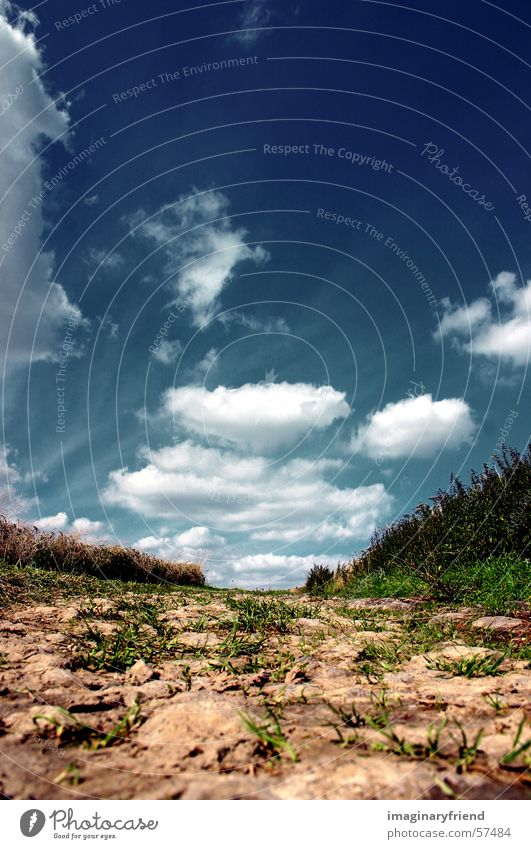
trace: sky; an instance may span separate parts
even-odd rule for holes
[[[2,377],[2,432],[0,436],[0,505],[2,512],[44,529],[75,532],[88,541],[117,541],[167,558],[200,561],[213,585],[281,588],[301,584],[313,563],[344,563],[369,544],[374,529],[398,518],[448,484],[451,472],[466,478],[506,444],[523,451],[529,440],[529,357],[531,346],[531,172],[529,167],[530,9],[525,0],[449,2],[328,1],[232,0],[212,3],[116,0],[15,4],[0,0],[0,362]]]

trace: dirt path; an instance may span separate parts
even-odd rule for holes
[[[316,600],[294,595],[234,594],[199,590],[152,596],[125,595],[121,598],[72,599],[50,606],[15,606],[4,611],[0,627],[0,750],[0,791],[10,798],[191,798],[336,799],[531,798],[529,763],[531,734],[529,616],[524,607],[517,618],[485,619],[478,610],[436,610],[419,600]]]

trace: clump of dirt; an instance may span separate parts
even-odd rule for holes
[[[293,594],[215,593],[199,589],[184,589],[171,593],[54,600],[53,605],[15,604],[4,609],[0,627],[0,733],[1,739],[0,790],[6,798],[305,799],[514,799],[531,798],[530,658],[530,620],[526,608],[516,617],[484,617],[481,610],[437,608],[417,599],[316,600]]]

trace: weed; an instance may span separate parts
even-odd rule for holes
[[[373,684],[378,682],[383,677],[380,671],[376,669],[374,665],[370,662],[364,661],[357,666],[358,671],[367,679],[368,683]]]
[[[77,636],[77,644],[73,664],[74,668],[80,667],[92,670],[107,670],[124,672],[140,658],[148,662],[152,661],[155,651],[153,637],[150,633],[140,628],[137,623],[125,624],[110,635],[102,633],[99,628],[89,626],[85,634]]]
[[[183,679],[185,682],[186,691],[190,691],[192,686],[192,675],[190,665],[186,664],[181,667],[181,672]]]
[[[209,666],[214,669],[231,672],[235,674],[242,672],[251,672],[256,671],[259,665],[258,660],[258,654],[265,641],[265,637],[254,639],[238,633],[237,627],[238,623],[235,620],[232,630],[216,648],[211,651],[209,662]],[[231,661],[238,658],[247,658],[247,661],[241,669]]]
[[[446,728],[447,722],[446,718],[435,725],[430,724],[427,731],[427,738],[426,757],[433,757],[438,755],[440,751],[440,741],[443,730]]]
[[[70,762],[63,771],[62,771],[53,779],[56,784],[66,783],[71,786],[78,786],[80,782],[80,771],[75,762]]]
[[[136,700],[115,726],[107,733],[98,730],[81,722],[66,709],[58,707],[54,709],[55,713],[51,716],[40,714],[33,716],[33,721],[37,726],[39,721],[49,722],[54,728],[55,737],[59,745],[63,744],[82,745],[92,750],[109,747],[126,737],[130,731],[140,723],[140,705]]]
[[[330,721],[328,724],[333,727],[337,734],[341,745],[346,746],[356,742],[358,738],[358,734],[350,735],[345,738],[342,729],[346,728],[351,729],[358,729],[366,725],[366,719],[359,711],[353,701],[350,708],[337,707],[330,702],[326,700],[324,702],[337,718],[339,722]]]
[[[479,752],[479,744],[485,730],[480,729],[477,733],[473,741],[469,743],[466,732],[463,726],[458,720],[454,720],[454,725],[458,728],[460,735],[457,739],[450,731],[450,735],[458,747],[458,758],[455,762],[456,770],[458,774],[465,772],[472,766]]]
[[[305,591],[312,595],[322,595],[331,589],[334,579],[334,570],[328,567],[320,564],[314,564],[307,577],[306,582],[304,587]]]
[[[497,691],[491,694],[485,694],[483,697],[489,706],[493,708],[496,714],[497,715],[502,712],[506,709],[506,705],[501,701],[499,692]]]
[[[198,619],[191,623],[186,626],[188,631],[199,632],[203,632],[207,630],[208,622],[209,621],[208,616],[202,614]]]
[[[409,743],[404,737],[399,736],[393,725],[389,721],[388,714],[382,713],[376,717],[367,717],[367,724],[383,736],[387,740],[386,749],[396,755],[417,758],[423,757],[425,753],[425,747],[420,744]]]
[[[516,768],[512,766],[514,761],[531,747],[531,738],[524,742],[520,743],[522,733],[526,724],[526,718],[524,714],[519,725],[510,750],[501,760],[501,766],[509,768]],[[526,757],[527,764],[523,767],[515,767],[518,769],[527,769],[531,764],[531,760],[529,756]]]
[[[390,702],[387,688],[383,687],[379,692],[371,692],[370,697],[371,701],[374,706],[383,710],[387,709],[390,706]],[[398,698],[394,699],[396,705],[400,705],[402,701]]]
[[[245,726],[249,732],[258,738],[259,743],[259,747],[264,754],[274,759],[279,760],[283,752],[287,753],[293,763],[298,760],[296,751],[285,735],[280,725],[281,713],[275,712],[268,706],[264,718],[260,721],[256,720],[248,714],[244,712],[239,712],[242,720]]]
[[[360,652],[357,657],[357,661],[367,661],[376,663],[379,668],[384,671],[390,671],[395,667],[399,660],[399,649],[395,644],[380,642],[369,642],[364,644]]]

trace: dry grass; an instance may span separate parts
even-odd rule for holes
[[[86,574],[100,578],[144,582],[148,581],[157,582],[163,581],[181,585],[204,585],[205,579],[200,565],[193,563],[167,561],[139,551],[117,545],[92,544],[86,543],[74,535],[50,532],[44,533],[21,524],[7,521],[4,517],[0,517],[0,558],[15,566],[33,566],[77,574]]]

